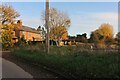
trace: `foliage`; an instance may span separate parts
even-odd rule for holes
[[[106,43],[107,44],[112,44],[113,40],[114,42],[113,37],[113,27],[109,24],[103,24],[99,27],[100,28],[91,33],[90,40],[90,42],[96,43],[99,44],[97,43],[104,44]]]
[[[100,42],[99,35],[100,37],[100,35],[94,32],[92,32],[90,36],[90,42],[95,43],[95,44]]]
[[[120,32],[118,32],[116,36],[118,38],[120,38]]]
[[[57,8],[51,8],[49,11],[49,22],[50,28],[55,27],[64,26],[66,28],[70,27],[70,20],[69,16],[65,13],[56,9]]]
[[[13,36],[13,31],[15,27],[14,22],[16,17],[17,18],[19,15],[19,13],[14,9],[10,6],[8,5],[0,5],[0,20],[1,24],[0,22],[2,29],[1,27],[2,31],[1,37],[2,39],[2,43],[4,48],[8,48],[13,46],[12,40]]]
[[[80,36],[82,36],[80,40],[80,42],[87,43],[88,42],[86,34],[87,35],[86,33],[85,33]]]
[[[118,45],[120,46],[120,32],[118,32],[116,36],[116,40]]]
[[[8,5],[2,5],[4,4],[0,5],[0,22],[3,24],[14,23],[15,19],[16,18],[20,16],[18,12],[14,9],[13,10],[12,6]]]
[[[13,30],[14,26],[9,24],[5,24],[7,25],[3,25],[3,30],[1,36],[3,47],[4,48],[8,48],[13,46],[12,40],[13,34]]]
[[[68,36],[68,33],[65,27],[63,26],[58,26],[60,27],[55,27],[51,28],[50,33],[50,39],[55,41],[66,40]]]
[[[106,45],[111,45],[115,43],[115,42],[114,38],[110,37],[106,37],[105,42]]]
[[[38,32],[39,30],[40,34],[43,34],[41,35],[43,40],[44,40],[46,35],[46,31],[45,31],[44,27],[39,26],[37,29]]]
[[[18,43],[17,41],[16,46],[23,47],[27,46],[26,45],[26,41],[24,35],[22,35],[21,38],[18,38]]]
[[[68,35],[67,30],[70,26],[71,21],[70,20],[69,16],[65,13],[54,8],[51,8],[49,11],[49,22],[50,32],[50,36],[51,40],[55,40],[57,42],[58,41],[59,43],[60,39],[61,38],[65,38],[66,40],[67,36],[67,33]],[[44,12],[42,16],[43,18],[43,22],[45,20],[45,16],[43,16],[44,14]]]
[[[95,32],[105,37],[105,38],[108,37],[113,37],[113,29],[112,25],[108,24],[104,24],[106,23],[102,24],[99,28],[99,30],[98,28]]]

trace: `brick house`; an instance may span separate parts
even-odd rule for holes
[[[26,41],[43,41],[43,40],[42,36],[43,38],[41,31],[39,30],[37,30],[33,28],[27,26],[23,26],[22,23],[21,19],[20,21],[19,19],[16,25],[18,27],[14,29],[13,40],[15,40],[16,42],[17,39],[22,37],[23,35]]]

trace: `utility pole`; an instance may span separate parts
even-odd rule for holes
[[[45,17],[45,26],[47,30],[46,39],[46,50],[48,54],[49,52],[49,0],[46,0],[46,4]]]

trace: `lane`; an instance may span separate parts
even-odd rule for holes
[[[21,68],[15,64],[11,62],[4,59],[2,59],[2,78],[33,78],[33,76],[26,72]]]
[[[0,80],[2,79],[2,59],[0,56]],[[0,55],[1,56],[1,53]]]
[[[62,78],[64,78],[59,75],[51,71],[46,69],[45,66],[41,65],[37,66],[39,65],[32,64],[25,60],[19,59],[21,58],[13,57],[11,54],[11,52],[7,52],[6,51],[2,52],[2,58],[11,62],[14,63],[25,71],[29,73],[33,76],[34,80],[40,78],[41,79],[45,78],[46,79]],[[5,71],[5,68],[2,70]]]
[[[2,55],[2,46],[0,42],[0,80],[2,79],[2,57],[1,59]]]

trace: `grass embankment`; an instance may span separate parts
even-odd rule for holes
[[[72,75],[77,78],[120,78],[120,68],[119,70],[120,63],[119,58],[120,60],[120,54],[113,52],[113,53],[101,51],[97,52],[98,51],[93,52],[87,51],[80,52],[82,51],[76,51],[76,47],[69,47],[65,46],[67,47],[51,47],[51,49],[50,54],[46,54],[43,50],[44,49],[41,49],[33,47],[18,49],[13,51],[13,55],[19,58],[29,61],[31,63],[43,64],[52,69],[56,70],[64,75],[64,74],[67,75],[67,74]]]

